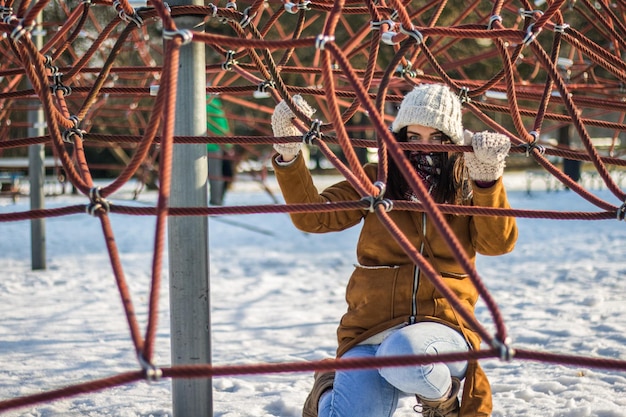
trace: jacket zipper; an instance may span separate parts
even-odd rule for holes
[[[410,324],[415,324],[418,312],[417,300],[417,296],[420,280],[420,274],[421,272],[417,265],[416,265],[414,269],[414,275],[413,288],[412,301],[411,316],[409,320]],[[425,211],[422,215],[422,228],[423,232],[422,234],[423,238],[420,247],[420,254],[423,255],[424,251],[426,235],[426,216]]]

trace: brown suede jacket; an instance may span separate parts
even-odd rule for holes
[[[290,214],[294,225],[302,231],[313,233],[340,231],[364,221],[356,249],[358,263],[345,290],[348,309],[342,318],[338,330],[338,357],[357,344],[382,331],[404,323],[408,324],[418,321],[437,321],[461,331],[475,350],[480,348],[481,337],[464,321],[459,324],[455,311],[425,275],[421,276],[413,262],[391,236],[375,214],[364,210]],[[473,312],[478,298],[477,291],[461,266],[456,262],[448,245],[422,212],[394,210],[387,213],[417,249],[421,248],[420,227],[429,244],[435,259],[429,262],[438,269],[446,283],[460,299],[468,311]],[[477,253],[485,255],[501,255],[511,251],[517,239],[516,218],[455,215],[450,215],[445,218],[473,264]],[[275,174],[286,203],[317,203],[360,200],[362,196],[345,180],[327,188],[320,193],[316,187],[301,155],[289,166],[279,166],[273,157]],[[488,379],[476,361],[470,361],[464,385],[460,416],[490,416],[492,407],[491,391]],[[473,187],[473,206],[510,208],[501,178],[490,188]],[[376,181],[377,169],[376,164],[367,164],[364,169],[372,181]],[[416,295],[417,304],[412,303]]]

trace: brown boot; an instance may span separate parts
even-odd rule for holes
[[[460,405],[457,397],[460,387],[460,380],[453,377],[451,391],[447,400],[437,400],[435,401],[423,399],[416,395],[418,403],[414,408],[416,412],[421,413],[423,417],[458,417]]]
[[[324,393],[328,390],[332,389],[335,376],[335,371],[316,371],[314,375],[314,383],[312,388],[304,403],[303,412],[303,417],[318,417],[318,409],[319,401],[323,393]]]

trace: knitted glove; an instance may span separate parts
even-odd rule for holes
[[[469,172],[470,178],[476,181],[494,181],[501,177],[503,173],[505,165],[505,159],[508,155],[511,146],[510,139],[506,136],[502,134],[486,131],[473,133],[465,129],[464,136],[465,145],[472,145],[474,152],[467,152],[464,154],[465,164]]]
[[[302,132],[292,123],[292,119],[296,116],[283,99],[275,108],[271,118],[272,129],[274,136],[280,137],[287,136],[301,136]],[[290,161],[298,154],[302,146],[302,142],[293,142],[289,143],[277,143],[272,146],[282,157],[283,161]],[[293,102],[297,105],[301,112],[309,117],[316,111],[299,95],[293,95]]]

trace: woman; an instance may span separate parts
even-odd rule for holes
[[[291,215],[294,225],[301,230],[313,233],[340,231],[364,221],[356,250],[358,263],[345,290],[348,309],[339,323],[337,357],[345,358],[431,354],[466,351],[480,348],[480,337],[454,310],[389,234],[376,215],[366,210],[318,213],[296,213]],[[431,84],[417,86],[404,97],[391,129],[398,141],[463,144],[471,143],[475,152],[461,153],[406,151],[407,156],[435,202],[509,208],[502,176],[510,145],[509,137],[491,132],[472,133],[463,131],[460,100],[445,85]],[[416,410],[427,416],[489,416],[491,412],[491,393],[488,380],[476,360],[442,364],[316,373],[314,384],[303,410],[304,417],[391,416],[397,407],[399,396],[408,394],[417,396]],[[478,296],[477,291],[432,223],[423,212],[392,210],[389,215],[408,238],[423,254],[469,311],[473,312]],[[286,203],[312,203],[359,200],[362,196],[345,180],[318,192],[303,159],[299,154],[300,143],[274,144],[277,154],[273,159],[275,173]],[[512,251],[517,238],[515,218],[456,215],[447,215],[446,220],[472,262],[477,254],[499,255]],[[386,198],[416,200],[414,193],[390,157]],[[277,105],[272,117],[274,136],[292,136],[301,134],[292,123],[293,114],[284,101]],[[309,116],[314,112],[301,97],[295,96],[293,101]],[[378,177],[376,164],[367,164],[364,168],[372,182]],[[463,379],[463,394],[459,405],[458,396]]]

